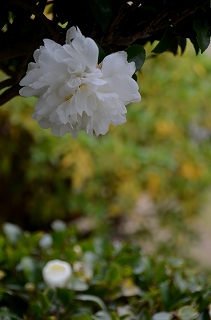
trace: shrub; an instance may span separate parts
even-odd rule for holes
[[[76,229],[63,223],[62,227],[56,220],[48,234],[41,231],[32,232],[24,231],[14,225],[4,224],[0,240],[1,255],[0,260],[0,319],[22,319],[26,320],[33,319],[65,319],[86,320],[90,319],[109,320],[117,319],[140,320],[166,320],[170,319],[187,320],[202,320],[209,319],[209,306],[211,302],[211,288],[210,275],[199,271],[199,267],[191,268],[184,260],[172,258],[164,259],[159,256],[148,256],[139,246],[126,242],[111,241],[105,237],[83,238]],[[69,282],[63,282],[55,288],[56,278],[52,287],[49,283],[49,277],[46,285],[42,276],[42,272],[48,262],[57,259],[66,262],[65,267],[71,275]]]

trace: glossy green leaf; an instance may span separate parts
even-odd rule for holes
[[[112,312],[111,315],[111,320],[119,320],[120,319],[118,315],[117,316],[116,312]]]
[[[193,26],[194,30],[196,31],[197,37],[197,41],[202,53],[207,49],[210,43],[210,36],[209,27],[205,25],[203,25],[201,21],[197,19],[197,20],[194,21]]]
[[[93,15],[100,25],[103,31],[105,31],[112,17],[112,11],[111,0],[89,0],[89,2]]]
[[[149,312],[150,311],[144,310],[141,314],[139,318],[137,319],[140,320],[152,320],[152,318]],[[130,319],[125,319],[128,320]]]
[[[38,292],[39,301],[42,307],[42,311],[45,312],[47,312],[50,307],[50,302],[47,297],[47,296],[42,293],[43,292]]]
[[[20,266],[24,274],[27,281],[32,282],[36,282],[36,279],[38,275],[38,272],[36,264],[34,259],[29,256],[25,256],[27,257],[23,257],[20,262]]]
[[[99,311],[94,315],[96,316],[92,316],[92,319],[97,320],[112,320],[112,319],[109,313],[105,311]]]
[[[200,314],[196,320],[210,320],[210,318],[208,310],[205,311],[201,313]]]
[[[168,26],[163,36],[159,42],[156,46],[152,51],[152,52],[157,54],[162,53],[168,49],[172,39],[172,34],[170,26],[169,28]]]
[[[106,55],[104,51],[101,46],[97,43],[98,49],[99,49],[98,64],[102,62],[102,61],[105,57]]]
[[[95,252],[100,256],[102,256],[104,258],[108,258],[112,253],[113,248],[112,247],[110,242],[104,239],[101,239],[99,238],[95,240],[94,243]]]
[[[136,66],[136,71],[140,70],[146,58],[146,52],[142,45],[132,45],[125,49],[128,55],[128,60],[129,62],[134,61]]]
[[[178,45],[180,46],[181,50],[181,55],[184,53],[187,45],[187,39],[185,38],[183,38],[179,36],[177,36]]]
[[[69,282],[67,286],[69,288],[67,289],[79,291],[84,291],[88,289],[88,284],[80,279],[76,277],[72,276],[70,281]]]
[[[193,320],[197,319],[197,318],[199,315],[197,311],[193,308],[189,306],[185,306],[181,308],[178,311],[178,315],[181,320]]]
[[[168,308],[170,304],[172,301],[171,292],[169,284],[169,281],[167,281],[160,284],[160,292],[163,305],[164,303],[165,308]]]
[[[172,313],[168,312],[161,312],[154,314],[152,318],[152,320],[170,320],[172,315]]]
[[[98,297],[97,296],[82,294],[84,295],[77,295],[76,298],[77,300],[88,301],[96,302],[100,307],[101,309],[105,311],[107,310],[105,305],[103,301]]]
[[[1,18],[0,19],[0,29],[2,29],[6,23],[6,20],[5,20]]]
[[[71,317],[72,320],[91,320],[94,318],[92,318],[87,315],[81,315],[79,316]]]
[[[134,73],[132,77],[136,82],[137,80],[138,79],[136,74]]]
[[[57,288],[57,296],[62,303],[63,305],[67,305],[68,306],[73,299],[73,291],[65,288]]]
[[[159,283],[166,280],[167,276],[166,275],[166,270],[165,263],[162,261],[158,263],[155,268],[154,273],[154,279],[155,283]]]
[[[118,266],[116,265],[111,265],[108,269],[106,275],[106,279],[108,283],[108,284],[112,286],[113,285],[119,281],[120,281],[121,277],[120,270]]]
[[[0,319],[3,320],[18,320],[19,318],[18,316],[11,312],[10,311],[9,309],[5,307],[1,307],[0,310]]]
[[[174,280],[175,284],[179,289],[182,293],[186,291],[188,286],[188,284],[186,280],[184,279],[183,278],[180,273],[175,273],[175,278]]]

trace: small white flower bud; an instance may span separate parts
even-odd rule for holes
[[[40,240],[39,243],[40,247],[44,248],[48,248],[52,246],[53,240],[51,235],[49,234],[44,234]]]
[[[72,269],[69,263],[61,260],[56,259],[48,262],[44,267],[42,271],[43,278],[48,287],[54,288],[58,287],[59,288],[65,288],[70,278],[72,273]]]
[[[3,226],[3,230],[6,237],[12,244],[16,243],[21,236],[22,234],[22,229],[18,226],[14,224],[10,223],[4,223]]]

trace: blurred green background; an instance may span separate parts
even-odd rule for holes
[[[150,45],[147,49],[148,58],[138,75],[138,79],[142,102],[128,106],[127,123],[117,127],[111,126],[110,131],[104,136],[90,138],[83,132],[79,133],[79,137],[76,141],[69,135],[62,137],[54,137],[49,130],[42,130],[31,117],[36,99],[17,97],[0,108],[0,174],[1,188],[0,197],[1,223],[6,221],[14,223],[28,230],[48,230],[52,221],[56,219],[61,219],[78,228],[83,235],[93,234],[106,236],[112,239],[129,239],[140,244],[147,250],[167,254],[178,254],[186,256],[190,253],[190,246],[195,247],[201,236],[201,222],[208,226],[211,221],[209,217],[209,198],[211,194],[211,80],[211,58],[208,52],[197,56],[191,47],[187,49],[183,56],[174,56],[169,52],[150,59]]]

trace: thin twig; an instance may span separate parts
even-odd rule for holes
[[[119,23],[123,17],[124,7],[125,9],[126,0],[124,0],[121,5],[116,15],[110,23],[107,31],[108,34],[113,33],[113,32],[115,25]]]
[[[37,40],[37,41],[30,43],[23,42],[15,44],[12,44],[11,47],[6,47],[1,49],[0,52],[0,61],[8,60],[9,59],[27,55],[31,55],[39,46],[43,44],[43,41],[41,40]]]
[[[39,19],[41,20],[43,24],[46,28],[54,41],[58,42],[60,35],[59,28],[53,21],[48,19],[45,15],[36,8],[36,6],[32,6],[29,4],[21,0],[7,0],[8,3],[22,8],[23,9],[33,14]]]
[[[7,75],[11,77],[14,75],[14,72],[12,71],[6,66],[2,63],[0,61],[0,70],[1,70]]]
[[[188,16],[193,15],[196,11],[201,5],[202,4],[195,6],[192,10],[184,8],[183,9],[183,13],[182,10],[178,13],[176,17],[170,21],[169,20],[167,9],[163,10],[144,28],[140,30],[138,30],[135,34],[131,29],[131,33],[127,36],[120,36],[116,34],[112,34],[112,38],[111,36],[105,37],[102,41],[101,45],[106,45],[114,43],[117,45],[129,45],[139,39],[141,39],[148,38],[154,34],[158,31],[170,25],[171,24],[172,25],[176,24],[183,19],[187,18]],[[129,21],[128,24],[130,25]]]
[[[15,84],[17,85],[11,87],[3,92],[0,96],[0,106],[1,106],[7,102],[9,101],[16,96],[20,95],[19,94],[19,91],[21,87],[19,84]]]
[[[0,83],[0,90],[6,88],[6,87],[10,87],[10,88],[3,92],[0,96],[0,105],[4,104],[6,99],[12,99],[9,97],[14,97],[11,95],[17,95],[17,85],[18,85],[23,73],[23,70],[27,64],[30,56],[24,56],[20,61],[16,69],[16,71],[11,78],[4,80],[1,82]],[[2,104],[1,102],[2,100]],[[19,88],[20,90],[20,87]]]

